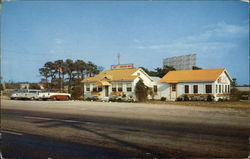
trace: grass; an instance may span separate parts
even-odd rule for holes
[[[249,100],[245,100],[243,101],[231,101],[217,102],[199,101],[149,101],[146,103],[157,104],[162,104],[175,105],[192,106],[204,107],[221,108],[227,108],[240,109],[244,109],[246,110],[250,108],[250,102]]]

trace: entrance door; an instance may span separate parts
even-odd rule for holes
[[[170,99],[175,100],[177,96],[177,84],[171,84],[170,87]]]
[[[108,97],[109,95],[109,87],[107,86],[105,86],[105,96]]]

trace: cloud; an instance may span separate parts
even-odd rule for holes
[[[236,47],[238,46],[234,43],[228,41],[229,37],[234,38],[241,37],[247,35],[248,35],[248,28],[247,26],[243,26],[228,24],[227,24],[223,22],[215,25],[206,26],[204,31],[199,34],[183,37],[180,38],[172,41],[168,43],[156,44],[146,45],[142,45],[135,47],[138,49],[165,50],[164,51],[175,54],[177,53],[198,52],[217,52],[222,51],[227,49],[231,49]]]

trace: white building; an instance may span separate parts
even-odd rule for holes
[[[232,80],[229,74],[226,70],[227,69],[203,69],[201,70],[187,70],[171,71],[166,74],[160,81],[164,84],[159,86],[163,89],[161,89],[161,96],[167,98],[167,100],[176,100],[176,98],[181,97],[185,95],[189,97],[190,98],[205,98],[209,95],[213,95],[214,96],[216,101],[220,98],[227,99],[229,98],[230,89],[230,85],[232,81]]]
[[[135,91],[135,87],[137,82],[141,79],[142,79],[145,85],[152,88],[154,87],[157,91],[157,87],[152,78],[140,68],[130,68],[128,69],[118,69],[106,70],[95,76],[86,78],[82,81],[84,84],[84,99],[89,98],[96,97],[102,100],[109,100],[109,98],[117,97],[117,96],[127,100],[136,100]]]

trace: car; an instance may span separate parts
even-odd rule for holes
[[[9,93],[9,96],[11,100],[18,99],[22,90],[17,90],[19,89],[15,90],[14,90]]]
[[[43,92],[39,93],[38,99],[39,98],[41,100],[67,100],[71,99],[71,94],[66,93],[62,93],[53,91],[46,91],[48,92]]]
[[[40,91],[41,93],[41,90],[27,89],[21,89],[19,90],[14,90],[14,91],[10,93],[10,98],[11,100],[16,99],[25,99],[36,100],[40,99],[38,98]]]

